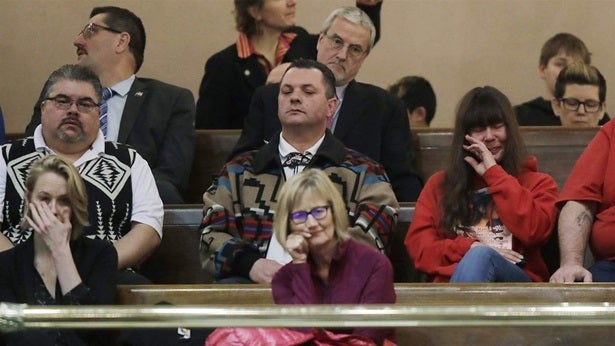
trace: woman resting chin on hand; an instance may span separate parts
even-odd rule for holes
[[[324,172],[316,169],[307,169],[301,173],[291,178],[282,188],[274,225],[276,236],[292,257],[292,261],[280,269],[275,275],[272,281],[272,293],[277,304],[394,304],[396,299],[393,282],[393,270],[388,258],[375,249],[351,239],[348,234],[348,218],[346,208],[341,195]],[[394,331],[390,329],[357,328],[353,330],[335,330],[337,332],[367,337],[379,345],[386,339],[394,340]]]

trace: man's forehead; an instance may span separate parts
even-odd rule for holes
[[[104,13],[99,13],[94,16],[90,18],[89,17],[88,23],[103,24],[105,23],[106,18],[106,14]]]
[[[345,41],[350,44],[358,44],[366,47],[369,45],[370,37],[370,30],[357,23],[354,23],[345,18],[341,17],[336,17],[333,21],[330,27],[327,31],[327,34],[332,35],[336,35],[340,37]]]
[[[312,68],[300,68],[292,67],[287,71],[282,80],[281,85],[318,85],[322,84],[322,73],[318,69]]]
[[[50,89],[50,94],[55,95],[61,94],[77,98],[87,98],[98,99],[95,92],[93,87],[90,83],[86,82],[67,79],[63,79],[54,84]]]

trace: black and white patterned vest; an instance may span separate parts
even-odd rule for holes
[[[87,162],[78,167],[81,176],[84,180],[88,197],[89,224],[82,233],[90,238],[97,238],[112,241],[119,239],[131,229],[132,199],[131,167],[135,160],[136,151],[124,145],[111,142],[105,142],[105,154]],[[24,209],[25,181],[31,166],[38,158],[43,157],[46,153],[35,150],[33,138],[29,137],[2,146],[2,154],[7,166],[5,197],[2,213],[3,213],[2,232],[16,245],[31,237],[31,230],[23,231],[19,227]]]

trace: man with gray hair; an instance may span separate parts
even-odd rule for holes
[[[121,144],[105,140],[99,126],[100,107],[102,88],[98,76],[88,68],[78,65],[65,65],[52,73],[44,86],[41,107],[41,123],[34,131],[34,135],[2,146],[0,162],[0,196],[2,231],[0,238],[0,251],[22,242],[31,237],[31,230],[23,232],[19,224],[24,209],[25,181],[31,164],[41,157],[54,153],[72,162],[84,180],[88,195],[89,226],[84,229],[84,235],[113,242],[118,254],[118,266],[121,271],[117,282],[132,284],[149,282],[128,268],[141,264],[160,244],[162,233],[163,208],[153,175],[146,161],[133,149]]]
[[[365,13],[356,7],[343,7],[333,11],[324,22],[317,44],[317,61],[327,66],[335,74],[336,86],[336,94],[339,104],[327,125],[333,133],[345,146],[358,151],[381,163],[384,167],[399,201],[416,201],[421,189],[421,179],[413,168],[413,154],[410,127],[404,105],[392,95],[383,89],[373,85],[358,82],[354,80],[375,42],[376,31],[374,25]],[[257,89],[252,99],[249,113],[245,120],[241,136],[234,149],[235,154],[260,147],[279,131],[281,127],[278,117],[277,97],[280,84],[269,84]]]

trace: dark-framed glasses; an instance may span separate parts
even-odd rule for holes
[[[592,113],[600,110],[602,105],[600,101],[595,100],[591,100],[581,101],[575,98],[561,98],[560,101],[564,108],[571,111],[577,111],[582,104],[586,112]]]
[[[74,100],[64,95],[58,95],[54,97],[48,97],[44,100],[48,101],[52,101],[56,108],[63,110],[68,110],[72,107],[73,103],[76,104],[78,111],[84,113],[89,113],[100,107],[100,105],[94,102],[89,98],[85,98]]]
[[[312,209],[308,211],[298,211],[290,213],[289,216],[292,222],[296,224],[301,224],[307,221],[308,215],[312,215],[316,220],[320,220],[326,217],[330,206],[319,206]]]
[[[97,24],[93,23],[89,23],[84,26],[84,27],[80,33],[80,35],[82,35],[84,39],[88,39],[96,34],[101,30],[109,31],[110,32],[119,34],[123,32],[124,31],[117,30],[112,28]]]
[[[324,34],[329,44],[330,48],[337,51],[342,50],[346,44],[344,40],[340,37],[334,34],[330,36],[326,33]],[[350,57],[356,59],[361,57],[365,54],[366,50],[359,45],[355,44],[348,44],[347,53]]]

